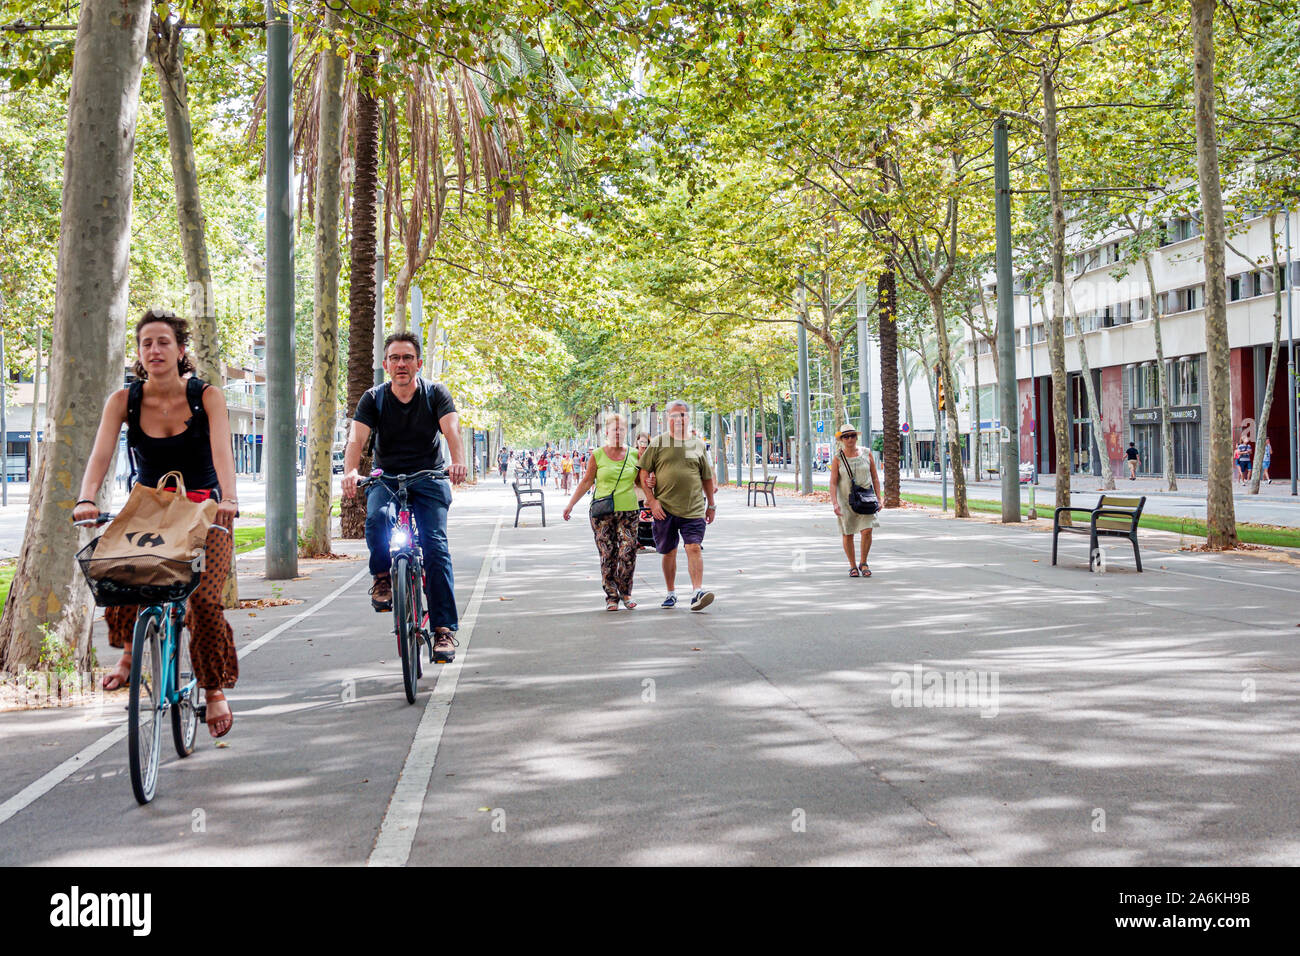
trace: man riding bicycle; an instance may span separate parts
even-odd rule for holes
[[[355,497],[363,448],[374,431],[374,467],[389,475],[408,475],[425,470],[446,470],[453,483],[463,482],[467,472],[455,405],[447,386],[420,379],[422,365],[420,339],[410,332],[397,332],[385,339],[383,366],[391,381],[368,390],[357,404],[345,453],[343,493]],[[451,560],[446,533],[447,512],[451,502],[451,488],[442,480],[430,477],[408,484],[408,504],[417,524],[424,561],[429,624],[435,633],[434,662],[446,663],[454,661],[458,621]],[[366,539],[370,554],[372,607],[377,611],[392,610],[389,537],[394,520],[394,499],[385,482],[373,485],[367,499]],[[445,437],[451,458],[449,466],[438,438],[439,432]]]

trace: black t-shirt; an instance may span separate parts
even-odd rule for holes
[[[1129,447],[1126,451],[1126,456],[1128,460],[1137,460],[1139,457],[1139,451],[1134,447]]]
[[[375,467],[391,475],[408,474],[427,469],[443,469],[446,465],[446,458],[438,441],[440,418],[457,410],[448,388],[440,383],[430,383],[420,379],[419,387],[409,403],[402,403],[392,392],[390,383],[372,388],[363,395],[356,408],[354,419],[375,431]],[[376,394],[381,388],[385,390],[382,413],[377,416]]]

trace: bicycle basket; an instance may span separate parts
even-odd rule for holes
[[[90,588],[96,604],[100,607],[159,604],[174,601],[184,601],[198,586],[202,571],[202,551],[193,561],[187,562],[174,559],[148,556],[126,560],[119,558],[95,559],[94,553],[100,539],[96,538],[78,552],[76,558]]]

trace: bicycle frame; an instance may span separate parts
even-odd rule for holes
[[[158,709],[160,716],[187,698],[194,699],[197,689],[197,679],[192,673],[188,683],[179,688],[177,668],[179,653],[178,641],[184,639],[183,632],[186,607],[185,602],[170,602],[166,604],[148,606],[140,609],[137,620],[153,615],[161,619],[160,640],[163,671],[158,698]]]

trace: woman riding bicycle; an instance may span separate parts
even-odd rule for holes
[[[94,500],[106,475],[122,426],[127,425],[127,444],[138,472],[137,481],[154,488],[168,471],[181,471],[189,497],[197,502],[213,497],[219,501],[215,524],[209,529],[205,544],[204,569],[198,586],[189,599],[186,621],[191,629],[191,654],[196,680],[205,692],[209,733],[215,738],[226,735],[234,721],[223,690],[233,688],[238,678],[238,662],[231,628],[224,615],[222,592],[233,561],[232,527],[237,508],[234,465],[227,409],[222,391],[193,377],[194,367],[185,349],[189,338],[188,323],[169,310],[151,309],[136,324],[138,358],[133,371],[138,381],[112,394],[106,404],[73,516],[78,521],[94,519],[100,513]],[[104,678],[104,690],[116,690],[130,681],[132,629],[139,610],[136,606],[105,607],[110,645],[124,649],[116,668]]]

